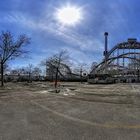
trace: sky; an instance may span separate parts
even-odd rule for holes
[[[113,47],[118,43],[126,41],[129,38],[136,38],[140,41],[140,36],[139,32],[140,26],[140,0],[0,0],[0,31],[9,31],[16,37],[21,34],[25,34],[31,38],[31,44],[25,47],[29,52],[27,59],[22,58],[18,58],[10,62],[11,67],[20,67],[28,65],[30,63],[37,65],[43,60],[63,50],[67,50],[70,56],[71,60],[76,64],[81,63],[85,63],[89,65],[93,62],[99,62],[103,59],[104,43],[104,32],[109,32],[109,42],[108,46],[110,50]],[[81,8],[82,14],[82,20],[73,26],[67,26],[60,24],[56,17],[56,13],[57,9],[62,9],[60,8],[65,7],[69,5]]]

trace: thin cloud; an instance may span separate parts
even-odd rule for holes
[[[51,21],[45,22],[47,21],[38,21],[34,20],[29,17],[19,13],[19,14],[12,13],[5,17],[3,21],[12,23],[16,23],[29,28],[30,29],[39,30],[37,31],[47,32],[54,36],[58,39],[62,41],[71,45],[73,45],[80,48],[82,52],[83,51],[85,50],[96,51],[100,51],[104,48],[102,48],[103,44],[99,41],[98,40],[93,38],[89,38],[89,37],[84,35],[80,35],[80,34],[76,32],[71,29],[68,29],[64,27],[62,27],[56,23],[55,23]]]

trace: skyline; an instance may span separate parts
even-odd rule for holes
[[[31,63],[35,65],[39,64],[41,60],[47,58],[61,50],[64,49],[68,51],[71,58],[74,62],[84,62],[91,65],[92,62],[99,62],[103,59],[104,43],[104,32],[109,32],[109,50],[113,47],[118,43],[122,42],[127,41],[128,38],[137,38],[138,42],[140,40],[139,33],[139,27],[140,29],[139,20],[140,14],[138,11],[140,7],[139,4],[140,2],[137,0],[124,0],[123,2],[120,0],[113,1],[113,0],[100,1],[96,0],[95,1],[89,0],[86,1],[82,0],[78,0],[75,2],[72,0],[68,1],[64,0],[58,0],[57,2],[54,0],[44,0],[36,2],[32,0],[29,1],[25,0],[6,0],[0,2],[0,14],[1,18],[0,21],[0,31],[9,31],[16,37],[21,34],[25,34],[31,38],[31,44],[27,46],[27,50],[31,52],[29,54],[30,60],[29,58],[25,59],[19,58],[11,62],[10,63],[12,67],[18,67],[25,66]],[[57,8],[63,7],[68,4],[73,5],[73,6],[82,7],[83,12],[83,16],[82,21],[74,26],[61,26],[55,18],[54,14]]]

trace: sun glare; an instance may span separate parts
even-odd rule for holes
[[[67,6],[66,6],[59,9],[57,9],[56,13],[56,17],[58,21],[59,22],[64,25],[70,26],[75,25],[81,21],[82,17],[82,12],[81,8],[74,6],[69,6],[71,5]]]

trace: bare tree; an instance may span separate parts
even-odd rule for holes
[[[81,84],[82,83],[84,78],[87,76],[88,70],[89,69],[87,64],[85,63],[79,63],[77,67],[75,67],[75,70],[74,68],[73,73],[78,76],[79,76],[80,80]]]
[[[59,75],[63,76],[62,71],[62,67],[61,67],[63,63],[63,66],[68,63],[68,58],[69,58],[66,50],[65,52],[64,50],[60,52],[59,53],[54,55],[51,57],[46,61],[46,65],[48,66],[49,70],[51,70],[52,71],[54,75],[55,82],[54,86],[55,84],[55,88],[57,88],[58,84],[58,75]]]
[[[25,70],[28,75],[28,82],[32,82],[32,76],[34,68],[35,67],[31,64],[29,64],[25,69]]]
[[[10,71],[10,69],[9,65],[5,64],[4,63],[3,68],[5,73],[8,73],[6,72]],[[1,65],[0,67],[0,72],[1,70]]]
[[[20,35],[18,39],[15,41],[14,37],[12,36],[10,32],[2,32],[2,34],[0,36],[0,62],[1,66],[0,64],[1,68],[1,86],[4,86],[4,66],[8,60],[10,60],[20,56],[25,53],[28,53],[22,49],[23,47],[24,46],[28,44],[29,44],[30,40],[29,38],[24,35]]]
[[[40,80],[40,76],[42,72],[42,70],[38,67],[34,67],[32,74],[36,79],[36,80]]]
[[[32,80],[39,80],[41,72],[42,72],[40,68],[36,67],[35,68],[32,64],[28,64],[28,66],[27,67],[17,68],[10,71],[10,74],[13,75],[18,75],[19,77],[18,81],[19,80],[20,81],[24,80],[25,82],[25,80],[29,82],[32,82]]]

